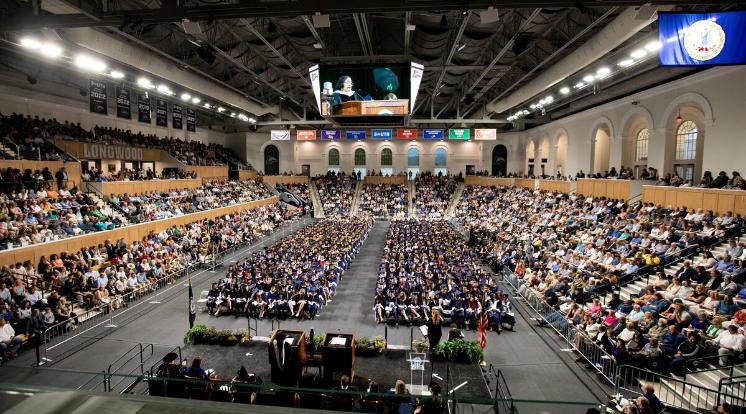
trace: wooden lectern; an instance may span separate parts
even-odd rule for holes
[[[332,107],[332,114],[336,116],[359,116],[382,115],[407,115],[409,112],[409,103],[408,99],[398,99],[396,100],[357,101],[349,101],[336,105]]]
[[[355,349],[355,340],[353,334],[333,334],[327,333],[324,338],[322,345],[322,361],[324,381],[328,384],[339,382],[342,375],[349,375],[351,383],[354,379]]]
[[[297,386],[302,374],[304,366],[308,358],[306,347],[305,333],[302,331],[276,330],[272,335],[268,344],[269,350],[269,361],[271,368],[271,380],[274,384],[289,386]]]

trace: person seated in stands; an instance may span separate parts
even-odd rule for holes
[[[718,336],[707,343],[711,345],[717,346],[719,358],[719,362],[721,366],[728,365],[729,357],[744,351],[746,347],[746,338],[743,334],[739,332],[738,325],[734,324],[730,324],[726,330],[718,334]]]
[[[673,358],[669,364],[668,369],[669,372],[677,375],[683,375],[683,367],[688,359],[695,358],[702,352],[702,348],[700,345],[701,336],[696,332],[692,332],[687,335],[687,340],[681,343],[678,347],[676,351],[672,356]]]
[[[208,371],[204,370],[201,366],[202,362],[202,357],[195,357],[192,362],[190,366],[184,370],[184,374],[188,377],[206,380],[210,379],[210,375]]]
[[[411,414],[414,412],[413,399],[406,386],[406,383],[402,380],[396,380],[394,388],[387,393],[387,402],[388,412],[397,413],[406,413]]]
[[[16,335],[14,330],[10,323],[6,322],[6,318],[2,317],[0,319],[0,351],[2,358],[15,357],[22,344],[21,338]]]
[[[657,338],[651,338],[648,343],[645,344],[640,351],[630,353],[630,357],[631,357],[634,365],[640,367],[644,367],[649,365],[649,363],[663,356],[663,349],[659,346],[659,342]]]

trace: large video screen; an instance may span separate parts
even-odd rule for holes
[[[727,12],[697,13],[683,13],[659,12],[659,39],[662,46],[659,55],[660,65],[671,66],[730,65],[746,63],[746,11],[741,11]]]
[[[314,66],[309,70],[320,113],[325,116],[365,116],[408,115],[412,110],[420,83],[423,67],[415,63],[405,63],[405,64],[366,66],[354,65]]]

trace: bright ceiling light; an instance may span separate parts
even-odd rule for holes
[[[168,94],[170,92],[170,88],[168,86],[164,84],[161,84],[157,86],[157,91],[164,94]]]
[[[100,60],[85,54],[80,54],[75,56],[74,61],[75,65],[81,69],[88,71],[99,73],[105,71],[106,67],[106,63]]]
[[[23,37],[20,41],[21,46],[25,48],[33,50],[37,50],[42,47],[42,44],[37,39],[28,37]]]
[[[657,41],[652,41],[646,44],[645,47],[647,51],[652,53],[657,51],[661,49],[662,45],[661,42],[656,40]]]
[[[592,75],[587,75],[583,77],[583,81],[586,83],[592,83],[594,81],[595,77]]]
[[[253,124],[254,124],[258,121],[254,118],[249,118],[249,122]]]
[[[144,77],[141,77],[137,79],[137,85],[141,87],[146,89],[150,89],[154,88],[154,86],[149,79]]]
[[[189,101],[191,99],[191,95],[187,93],[182,93],[181,95],[181,99],[184,101]]]
[[[630,53],[630,57],[631,57],[634,59],[640,59],[646,56],[647,54],[647,52],[643,49],[637,49]]]
[[[249,119],[248,118],[245,114],[239,114],[238,117],[240,120],[248,122]]]
[[[191,100],[193,104],[197,104],[201,101],[200,98],[196,97],[193,97],[195,98],[191,98],[193,99]]]
[[[634,64],[634,60],[632,59],[626,59],[621,61],[617,64],[621,67],[628,67]]]
[[[233,111],[230,115],[230,117],[234,118],[236,117],[236,113],[234,112]]]
[[[125,75],[123,72],[114,70],[110,72],[109,76],[115,79],[122,79],[126,76]]]
[[[548,103],[552,102],[554,99],[554,97],[550,95],[546,97],[545,100]]]
[[[225,108],[219,106],[217,109],[217,111],[221,113],[225,111]]]
[[[208,103],[204,103],[204,108],[208,108],[207,109],[211,108],[211,105]]]
[[[40,49],[41,54],[47,57],[51,58],[55,58],[59,57],[62,53],[62,49],[58,46],[54,44],[50,43],[44,43]]]
[[[584,87],[587,85],[583,82],[579,82],[573,86],[577,89],[579,89]]]
[[[536,109],[537,105],[535,104],[531,104],[530,107],[532,109]]]
[[[562,87],[559,91],[561,94],[566,95],[570,93],[570,88],[568,87]]]
[[[596,73],[596,78],[598,79],[602,79],[608,76],[611,72],[610,68],[606,67],[602,67],[598,69]]]

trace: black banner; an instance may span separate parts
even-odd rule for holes
[[[167,127],[167,116],[168,110],[166,101],[162,99],[156,98],[156,126]]]
[[[89,81],[89,90],[90,112],[100,114],[107,115],[108,106],[107,101],[107,83],[91,79]]]
[[[150,99],[146,91],[143,93],[138,93],[138,118],[139,122],[147,123],[151,124],[151,116]]]
[[[194,132],[196,131],[196,111],[190,108],[187,108],[186,111],[187,111],[186,120],[186,125],[187,131]]]
[[[172,104],[172,128],[181,130],[183,127],[182,120],[182,106],[177,104]]]
[[[127,119],[131,119],[131,99],[130,90],[123,86],[119,86],[121,87],[116,87],[116,97],[117,117]]]

